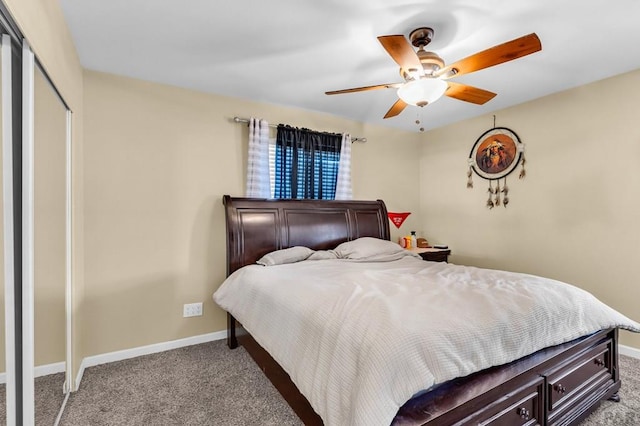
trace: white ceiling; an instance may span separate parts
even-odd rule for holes
[[[640,68],[640,0],[421,0],[226,0],[59,0],[78,50],[82,65],[86,68],[213,93],[324,112],[359,121],[417,131],[416,118],[420,118],[425,128],[430,129],[520,103],[555,92]],[[420,26],[433,27],[436,35],[427,50],[436,51],[448,64],[493,46],[533,32],[541,39],[543,50],[523,58],[460,77],[454,80],[499,93],[494,99],[480,106],[445,97],[425,108],[409,107],[398,117],[382,120],[383,116],[397,98],[394,88],[327,97],[324,91],[401,81],[397,66],[375,38],[380,35],[404,34]]]

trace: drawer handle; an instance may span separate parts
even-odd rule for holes
[[[518,407],[517,413],[521,418],[525,420],[529,420],[530,418],[530,411],[527,409],[523,407],[519,408]]]
[[[605,365],[605,363],[602,359],[596,358],[594,361],[594,362],[596,365],[601,367]]]
[[[563,394],[566,392],[566,388],[560,383],[559,383],[555,385],[554,388],[556,391],[558,393],[562,395]]]

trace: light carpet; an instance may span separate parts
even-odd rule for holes
[[[136,425],[301,425],[301,422],[252,360],[243,348],[229,351],[224,341],[216,341],[89,368],[85,372],[79,391],[71,395],[61,422],[63,426]],[[607,425],[626,426],[640,426],[640,360],[621,356],[620,360],[623,384],[620,403],[604,402],[596,412],[583,422],[583,426]]]
[[[36,426],[49,426],[53,425],[62,405],[64,398],[63,388],[65,377],[64,372],[36,378],[34,382],[35,423]],[[3,383],[0,387],[0,424],[6,424],[6,387]]]

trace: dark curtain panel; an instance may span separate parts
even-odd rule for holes
[[[275,185],[274,198],[312,199],[334,199],[338,172],[342,136],[337,134],[318,132],[307,129],[295,128],[280,124],[277,129],[275,160]]]

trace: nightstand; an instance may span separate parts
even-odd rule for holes
[[[420,255],[423,259],[423,260],[439,262],[448,262],[448,257],[452,251],[449,249],[423,248],[414,248],[409,251],[411,251]]]

